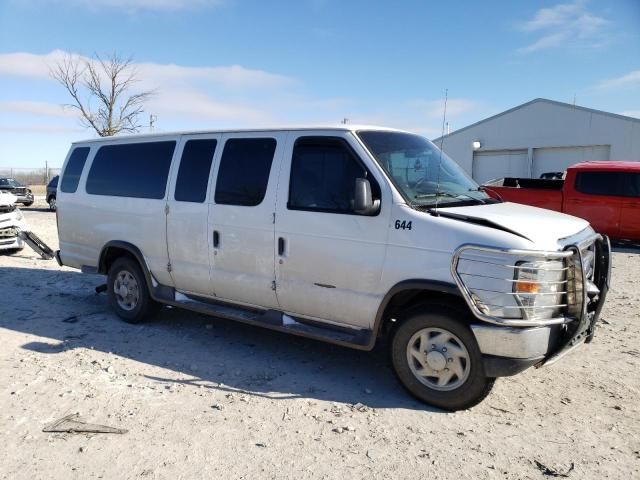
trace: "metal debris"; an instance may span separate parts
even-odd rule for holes
[[[553,477],[565,477],[563,478],[569,477],[569,474],[573,471],[575,467],[575,463],[572,463],[567,471],[563,473],[553,468],[547,466],[535,459],[534,462],[537,467],[543,475]]]
[[[42,431],[48,433],[97,433],[120,434],[127,433],[127,430],[108,426],[87,423],[80,420],[79,413],[75,413],[66,416],[44,427]]]

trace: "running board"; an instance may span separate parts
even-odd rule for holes
[[[362,329],[349,329],[331,326],[303,319],[294,318],[280,311],[274,310],[254,310],[210,301],[185,295],[174,291],[173,299],[169,300],[166,289],[158,300],[163,303],[197,312],[202,314],[266,328],[295,335],[359,349],[367,349],[370,345],[372,331]]]
[[[30,231],[19,230],[18,233],[19,237],[26,243],[44,259],[47,260],[54,258],[54,254],[53,250],[49,247],[34,233]]]

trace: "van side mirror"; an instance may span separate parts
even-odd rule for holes
[[[361,215],[374,215],[378,211],[380,203],[379,200],[373,200],[370,182],[365,178],[355,178],[354,212]]]

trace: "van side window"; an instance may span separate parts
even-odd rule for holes
[[[217,143],[216,139],[200,139],[196,140],[190,140],[186,142],[182,155],[176,183],[174,198],[178,201],[201,203],[205,201],[211,166]]]
[[[218,173],[215,194],[215,203],[220,204],[250,206],[255,206],[261,203],[265,195],[272,163],[276,147],[276,140],[272,138],[248,138],[246,139],[228,139],[225,144]]]
[[[80,177],[90,150],[90,147],[78,147],[73,150],[70,157],[63,174],[60,189],[62,192],[69,193],[75,193],[77,189]]]
[[[166,186],[171,161],[176,144],[175,140],[161,142],[132,143],[102,146],[97,152],[88,175],[86,185],[87,193],[99,195],[155,199],[164,199]]]
[[[343,139],[332,137],[300,137],[295,143],[292,159],[290,179],[288,208],[292,210],[308,210],[335,213],[353,213],[353,203],[355,195],[355,178],[369,178],[371,184],[373,197],[380,199],[380,188],[372,177],[360,163],[355,154]]]

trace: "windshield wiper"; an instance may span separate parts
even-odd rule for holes
[[[470,199],[481,204],[487,203],[482,199],[480,199],[464,193],[458,193],[454,194],[449,192],[433,192],[435,193],[423,194],[414,195],[414,199],[430,198],[440,196],[451,198],[465,197]]]

